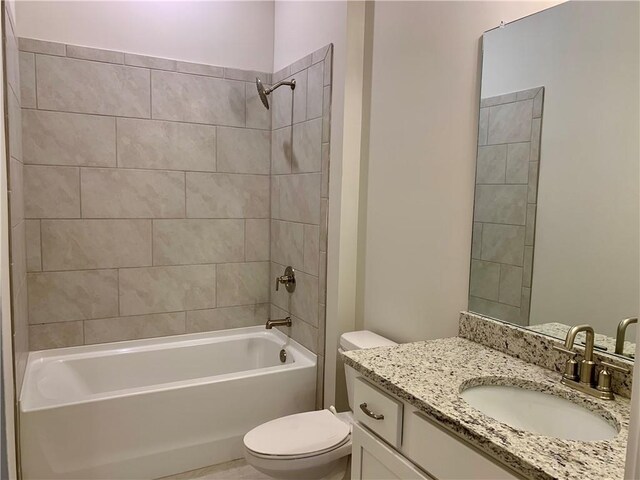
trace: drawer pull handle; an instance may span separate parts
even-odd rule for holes
[[[367,403],[363,403],[361,404],[360,405],[360,409],[368,416],[376,420],[383,420],[385,415],[381,414],[377,414],[373,412],[367,408]]]

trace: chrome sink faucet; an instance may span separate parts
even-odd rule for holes
[[[564,345],[564,347],[554,345],[553,348],[570,356],[565,365],[565,371],[562,377],[561,383],[586,394],[605,400],[611,400],[614,398],[611,389],[611,374],[609,370],[613,370],[628,374],[628,369],[603,361],[601,363],[601,369],[597,377],[597,383],[595,379],[595,370],[596,364],[593,358],[595,335],[594,329],[589,325],[584,324],[572,327],[567,333]],[[584,355],[583,361],[579,362],[575,360],[577,352],[573,350],[576,337],[579,332],[585,332],[586,336]]]

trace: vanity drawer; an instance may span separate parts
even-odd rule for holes
[[[403,403],[390,396],[368,382],[361,377],[355,379],[354,392],[354,415],[356,419],[394,447],[399,448],[401,443]]]
[[[405,417],[403,436],[402,453],[436,479],[455,479],[498,480],[518,480],[522,478],[496,463],[452,433],[437,425],[418,412],[415,411]]]

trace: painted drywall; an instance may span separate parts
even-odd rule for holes
[[[17,3],[18,36],[79,45],[238,68],[271,71],[273,60],[274,3],[270,1],[161,1],[108,1],[104,2],[86,1],[22,1]]]
[[[638,159],[640,155],[639,82],[640,60],[640,5],[636,2],[570,2],[488,33],[485,38],[482,96],[487,97],[537,86],[545,86],[544,119],[542,125],[540,170],[530,323],[562,322],[571,325],[586,323],[593,325],[596,331],[615,337],[616,327],[620,319],[638,315],[640,218],[638,180],[640,173]]]
[[[479,98],[479,41],[483,32],[498,25],[543,9],[557,2],[376,2],[374,15],[370,131],[367,185],[367,204],[362,206],[365,241],[361,251],[365,258],[357,280],[364,283],[364,294],[358,312],[363,326],[397,341],[411,341],[450,336],[457,334],[458,312],[467,308],[468,283]]]

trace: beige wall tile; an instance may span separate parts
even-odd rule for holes
[[[269,315],[268,304],[259,304],[246,306],[226,307],[213,309],[189,311],[187,313],[187,318],[186,329],[187,333],[191,333],[222,330],[252,326],[265,324]]]
[[[297,73],[291,78],[287,80],[296,79],[296,88],[292,91],[286,88],[281,89],[293,96],[292,104],[293,116],[293,123],[297,123],[305,121],[307,117],[306,114],[307,92],[307,76],[308,72],[306,69]]]
[[[471,296],[469,299],[469,310],[473,312],[488,316],[494,318],[513,323],[519,324],[520,320],[520,309],[516,307]]]
[[[291,126],[272,131],[271,146],[271,174],[286,174],[291,173],[291,160],[293,140]]]
[[[176,65],[177,72],[186,73],[208,76],[223,78],[224,74],[224,68],[222,67],[188,62],[178,61]]]
[[[200,76],[158,71],[152,71],[152,93],[153,97],[152,114],[154,119],[159,119],[232,126],[245,126],[245,87],[243,82]]]
[[[324,86],[323,99],[322,136],[322,142],[325,143],[329,142],[330,138],[330,129],[331,107],[331,86]]]
[[[23,110],[24,153],[25,163],[38,164],[82,166],[116,166],[115,137],[115,119],[99,116],[29,110]]]
[[[524,246],[524,256],[523,279],[523,287],[532,287],[532,279],[533,257],[533,246]]]
[[[541,125],[541,118],[537,118],[532,121],[531,136],[531,144],[530,161],[535,162],[539,161],[540,155],[540,151]]]
[[[324,62],[319,62],[308,69],[307,94],[307,119],[317,118],[322,116],[323,90],[324,70]]]
[[[505,176],[507,156],[507,144],[500,145],[482,146],[478,148],[476,172],[476,184],[500,184],[505,183]]]
[[[272,220],[271,225],[271,260],[282,265],[291,266],[297,270],[302,269],[304,265],[304,224]]]
[[[497,301],[499,296],[500,268],[500,264],[496,263],[488,262],[477,260],[472,260],[470,272],[470,295],[487,299]]]
[[[239,80],[247,82],[255,82],[256,77],[261,79],[265,84],[271,84],[271,74],[266,72],[262,72],[253,70],[247,70],[232,68],[224,68],[224,74],[225,78],[235,80]]]
[[[313,172],[321,172],[321,166],[322,128],[322,119],[317,119],[297,124],[293,126],[293,144],[291,165],[293,173]]]
[[[118,312],[118,279],[116,270],[94,270],[90,271],[55,272],[33,273],[28,274],[29,302],[29,323],[34,324],[58,322],[115,316]]]
[[[292,124],[293,110],[293,93],[289,86],[282,86],[276,90],[269,96],[269,100],[272,114],[272,128],[275,130]],[[299,88],[297,84],[295,88]]]
[[[260,100],[255,83],[255,79],[245,84],[246,98],[246,127],[271,130],[271,110],[266,109]]]
[[[10,213],[11,226],[14,226],[23,221],[25,215],[24,192],[24,168],[22,163],[13,158],[11,158],[9,162],[9,173],[10,181],[8,187],[9,187]]]
[[[185,216],[185,175],[181,172],[142,170],[83,168],[81,174],[82,208],[82,216],[88,218],[179,218]]]
[[[321,173],[309,174],[285,175],[278,177],[276,196],[272,198],[274,213],[274,218],[297,222],[316,224],[320,224],[320,189]]]
[[[17,97],[13,93],[9,92],[7,96],[8,106],[8,136],[10,156],[18,160],[23,161],[22,119],[22,111]]]
[[[79,169],[75,167],[61,167],[28,165],[24,167],[25,212],[26,218],[80,218],[80,190]]]
[[[218,220],[194,219],[192,220],[160,220],[154,221],[153,230],[153,260],[155,265],[195,264],[233,262],[243,261],[245,256],[244,247],[244,221],[240,219],[236,220]]]
[[[473,222],[472,241],[472,247],[471,254],[472,258],[476,259],[480,259],[481,252],[482,232],[483,224],[478,222]]]
[[[524,225],[526,218],[527,185],[477,185],[475,195],[474,220],[480,222],[486,222],[519,225]]]
[[[117,136],[118,166],[126,167],[175,170],[215,171],[216,127],[206,125],[186,124],[171,122],[118,118],[117,123]]]
[[[522,290],[523,268],[521,267],[504,264],[500,266],[500,286],[499,299],[500,303],[503,303],[518,307],[521,305]]]
[[[218,306],[228,306],[243,305],[268,302],[269,298],[268,292],[269,278],[269,262],[251,262],[249,263],[234,263],[222,264],[217,266],[217,286]]]
[[[75,58],[79,59],[96,61],[109,63],[120,64],[124,64],[124,53],[116,51],[71,45],[67,45],[66,50],[67,57]]]
[[[148,56],[135,54],[125,53],[124,58],[125,64],[133,66],[156,69],[174,71],[176,70],[176,61],[174,60],[162,58]]]
[[[50,55],[65,56],[66,52],[66,48],[65,44],[28,38],[19,38],[19,50],[24,51]]]
[[[10,269],[11,277],[11,287],[14,292],[24,287],[26,280],[27,267],[26,250],[26,223],[23,221],[11,228],[11,248],[10,253],[11,265]]]
[[[521,143],[508,144],[508,149],[506,171],[506,183],[519,184],[526,184],[528,181],[528,168],[530,147],[529,142],[525,142]]]
[[[26,220],[26,242],[27,264],[27,271],[32,272],[37,272],[42,270],[41,255],[41,247],[40,224],[40,220]]]
[[[529,175],[527,199],[528,203],[537,203],[537,196],[538,176],[539,162],[529,162]]]
[[[319,226],[313,225],[304,225],[304,265],[303,270],[307,273],[317,276],[319,272]]]
[[[270,174],[270,131],[241,128],[219,127],[217,131],[218,136],[217,151],[217,172],[264,174]]]
[[[319,301],[322,305],[326,303],[326,280],[327,260],[327,256],[326,252],[320,252],[319,271]]]
[[[216,293],[215,289],[216,269],[215,265],[192,265],[190,266],[169,266],[142,268],[128,268],[119,270],[120,314],[124,316],[154,313],[172,312],[195,309],[215,308],[215,301]]]
[[[320,252],[327,252],[328,236],[328,206],[329,200],[325,198],[322,198],[320,204]]]
[[[527,217],[526,222],[525,241],[525,245],[534,245],[535,230],[536,212],[536,204],[527,204]]]
[[[185,333],[185,312],[175,312],[173,313],[159,314],[86,320],[84,324],[84,330],[85,344],[92,344],[148,338],[181,334]]]
[[[38,56],[36,63],[38,107],[43,109],[73,112],[149,118],[150,114],[150,93],[149,70],[138,68],[66,58],[46,56]]]
[[[43,220],[41,225],[43,270],[68,270],[140,266],[151,265],[151,220]]]
[[[292,327],[277,327],[283,332],[314,353],[317,353],[318,335],[318,329],[308,324],[302,320],[294,316],[292,318]]]
[[[318,324],[318,277],[306,274],[300,271],[296,271],[296,289],[291,296],[291,313],[316,328]]]
[[[60,348],[83,345],[84,336],[83,335],[83,321],[70,321],[50,324],[36,325],[29,326],[29,340],[30,350],[42,350],[56,348]]]
[[[489,112],[488,135],[488,144],[497,144],[529,141],[531,132],[532,118],[533,100],[527,100],[491,107]]]
[[[247,219],[245,222],[245,261],[269,261],[270,250],[269,246],[270,242],[270,223],[268,219]]]
[[[33,53],[21,52],[19,54],[21,94],[21,104],[22,108],[36,108],[36,96],[35,73],[35,56]]]
[[[321,198],[328,198],[329,194],[330,156],[330,144],[325,142],[322,146],[322,150],[321,155],[322,155],[321,178]]]
[[[269,177],[265,175],[212,174],[204,173],[193,173],[187,172],[186,176],[187,188],[187,217],[192,218],[267,218],[269,214]]]
[[[481,108],[479,115],[478,138],[478,145],[482,146],[487,144],[488,129],[489,113],[489,108]]]
[[[519,266],[523,265],[524,246],[525,226],[504,225],[487,223],[483,225],[481,259],[494,262],[505,263]]]

